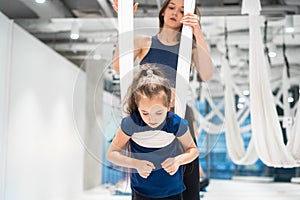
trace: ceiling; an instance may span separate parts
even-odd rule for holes
[[[43,4],[38,4],[33,0],[0,0],[0,11],[43,42],[80,67],[88,59],[101,59],[109,65],[111,63],[114,46],[117,40],[117,20],[115,11],[112,8],[112,0],[48,0]],[[210,48],[216,71],[220,68],[222,61],[221,59],[225,52],[225,35],[227,35],[227,43],[229,50],[229,56],[230,64],[236,76],[241,78],[237,80],[239,85],[247,84],[248,68],[248,56],[249,36],[248,21],[246,16],[241,16],[241,10],[242,0],[196,0],[196,3],[200,10],[202,18],[201,20],[202,28]],[[279,80],[284,62],[282,51],[282,45],[284,40],[287,47],[286,53],[291,66],[292,74],[296,76],[300,76],[300,58],[295,52],[300,52],[300,0],[261,0],[263,18],[261,22],[262,31],[267,20],[267,44],[276,43],[278,55],[277,57],[270,59],[273,68],[272,72],[274,81]],[[158,23],[157,16],[162,0],[139,0],[139,7],[135,15],[135,33],[140,34],[154,35],[157,31]],[[70,32],[75,23],[79,27],[80,37],[76,40],[70,39]],[[284,28],[290,19],[293,19],[293,24],[296,31],[292,34],[288,34],[284,32]],[[211,82],[219,83],[218,72]],[[101,55],[96,58],[92,55]],[[227,34],[225,34],[225,26],[227,29]],[[220,87],[220,93],[224,90]]]

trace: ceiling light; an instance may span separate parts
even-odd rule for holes
[[[248,90],[244,90],[243,92],[243,96],[244,95],[246,96],[250,94],[250,91]]]
[[[46,0],[35,0],[36,3],[42,4],[46,2]]]
[[[288,97],[288,102],[290,103],[294,102],[294,98],[292,97]]]
[[[285,31],[288,33],[293,33],[294,31],[294,20],[292,15],[287,15],[286,18]]]
[[[245,102],[245,98],[244,97],[240,97],[238,101],[240,103],[244,103]]]
[[[240,103],[238,103],[237,106],[238,109],[240,109],[244,107],[244,104]]]
[[[268,47],[268,55],[271,59],[272,58],[276,57],[277,53],[276,52],[276,45],[273,43],[271,43],[267,45]]]
[[[93,53],[93,59],[96,60],[100,60],[102,57],[101,53],[101,49],[100,48],[96,48]]]
[[[70,34],[70,38],[74,40],[77,40],[79,37],[79,26],[77,22],[73,22],[72,25]]]

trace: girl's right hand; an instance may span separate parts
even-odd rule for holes
[[[112,6],[115,11],[118,12],[118,0],[114,0],[114,4]],[[133,12],[135,13],[138,7],[138,4],[140,4],[136,2],[133,7]]]
[[[138,172],[140,176],[146,179],[151,173],[155,168],[154,164],[146,160],[137,160],[137,162],[135,164],[136,167],[135,167]]]

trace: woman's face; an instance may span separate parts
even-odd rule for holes
[[[181,28],[182,24],[180,21],[182,18],[184,14],[184,1],[182,0],[171,0],[163,13],[164,19],[164,28],[179,29]]]
[[[160,94],[156,95],[151,98],[148,97],[142,94],[138,103],[138,109],[141,116],[143,120],[146,124],[152,128],[155,128],[162,124],[166,118],[167,113],[169,109],[169,108],[165,106],[165,100],[166,96],[163,91],[160,91]]]

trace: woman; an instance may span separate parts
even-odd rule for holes
[[[200,77],[204,81],[211,79],[213,72],[213,68],[211,59],[200,25],[200,18],[196,8],[194,13],[188,13],[184,15],[184,0],[165,0],[162,5],[159,14],[159,24],[160,30],[155,36],[149,37],[151,36],[138,35],[134,37],[134,60],[137,59],[141,64],[150,63],[154,63],[164,71],[165,75],[170,81],[172,86],[176,88],[176,76],[177,64],[181,31],[183,25],[192,27],[193,37],[192,61],[191,66],[195,67]],[[190,164],[186,165],[184,177],[185,181],[186,189],[183,194],[183,200],[199,200],[199,160],[197,159]],[[113,65],[116,72],[119,72],[118,45],[115,51]],[[118,10],[117,0],[114,0],[114,10]],[[174,107],[174,96],[171,102],[171,107]],[[138,8],[137,2],[134,6],[134,11]],[[195,134],[191,132],[191,133],[195,141]],[[187,112],[186,117],[189,115]]]

